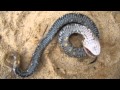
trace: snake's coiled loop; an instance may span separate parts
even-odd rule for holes
[[[69,13],[70,14],[66,14],[61,17],[55,21],[55,22],[50,29],[46,36],[46,37],[43,38],[39,43],[32,57],[31,62],[28,68],[26,69],[28,70],[22,71],[19,66],[15,66],[14,68],[14,72],[18,75],[22,77],[26,77],[31,75],[36,70],[40,60],[41,60],[41,56],[44,50],[51,41],[55,36],[58,32],[58,31],[62,30],[62,28],[68,25],[73,24],[79,24],[85,26],[90,29],[92,30],[92,32],[97,36],[95,37],[99,37],[99,33],[97,28],[93,21],[85,15],[81,14]],[[82,48],[78,53],[81,53],[82,56],[86,55],[85,54],[84,50]],[[69,30],[65,31],[67,32],[68,31],[69,33]],[[80,54],[76,55],[78,56]]]

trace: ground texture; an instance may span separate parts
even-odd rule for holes
[[[100,34],[101,53],[100,54],[97,59],[95,63],[90,63],[93,59],[88,57],[83,60],[79,59],[81,58],[76,58],[70,57],[64,53],[64,52],[61,48],[57,40],[57,35],[50,43],[45,50],[41,58],[41,61],[37,70],[34,74],[28,77],[25,78],[28,79],[53,79],[51,78],[58,79],[89,79],[109,79],[109,78],[113,79],[120,78],[120,12],[104,11],[88,11],[90,12],[84,11],[44,11],[36,12],[28,11],[22,12],[24,11],[14,12],[8,12],[4,11],[6,12],[0,12],[0,78],[3,79],[10,79],[8,78],[14,79],[18,78],[23,79],[20,77],[15,75],[12,70],[12,57],[8,59],[7,55],[8,56],[12,54],[16,54],[20,55],[21,63],[21,67],[24,71],[27,68],[30,62],[33,53],[38,43],[48,32],[53,23],[60,17],[65,14],[73,12],[76,13],[81,13],[86,15],[92,19],[95,23],[99,30]],[[76,44],[79,43],[79,40],[76,40],[76,37],[71,39],[73,40],[71,41],[75,41]]]

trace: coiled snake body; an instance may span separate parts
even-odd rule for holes
[[[58,32],[59,31],[60,31],[58,40],[65,52],[67,54],[71,56],[78,57],[83,57],[87,54],[91,56],[96,56],[100,54],[100,46],[98,38],[99,38],[99,34],[98,30],[96,26],[92,20],[86,16],[82,14],[69,13],[64,15],[58,19],[57,19],[53,25],[50,29],[46,36],[40,41],[32,57],[31,62],[27,70],[26,71],[22,71],[19,66],[20,66],[20,63],[14,63],[14,67],[13,69],[15,73],[22,77],[26,77],[31,75],[36,70],[40,60],[41,56],[43,52],[46,47],[55,36]],[[77,33],[83,35],[84,39],[83,42],[83,46],[84,47],[80,48],[73,47],[69,41],[69,36],[74,33]]]

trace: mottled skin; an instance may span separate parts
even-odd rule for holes
[[[83,47],[85,51],[88,55],[92,57],[97,56],[100,54],[100,44],[98,38],[99,37],[96,37],[90,29],[88,29],[84,26],[81,27],[84,29],[81,29],[81,34],[83,35],[84,39],[82,42],[83,42]]]
[[[70,56],[78,57],[78,58],[86,56],[86,54],[87,54],[92,57],[94,57],[100,54],[100,44],[98,38],[99,37],[97,37],[93,34],[91,30],[84,26],[79,24],[70,24],[65,26],[64,26],[60,32],[59,35],[59,39],[58,37],[59,41],[59,44],[60,42],[61,46],[67,55],[68,54]],[[69,41],[69,37],[73,34],[75,33],[80,34],[83,36],[84,40],[82,40],[83,44],[83,47],[82,48],[78,48],[74,47],[73,46]]]
[[[82,25],[86,27],[91,30],[93,34],[97,37],[99,37],[99,33],[97,28],[93,21],[89,18],[86,16],[82,14],[68,13],[70,14],[66,14],[61,17],[55,21],[55,22],[50,29],[48,33],[39,43],[32,57],[31,62],[28,68],[26,69],[28,70],[22,71],[20,67],[20,63],[15,62],[14,64],[14,68],[13,69],[15,73],[16,74],[22,77],[26,77],[32,75],[35,70],[36,70],[40,60],[41,60],[41,56],[43,53],[43,52],[47,46],[55,36],[58,32],[58,31],[62,30],[63,27],[72,23],[75,24],[75,23],[78,24]],[[84,55],[85,55],[84,50],[85,49],[81,49],[80,52],[74,53],[73,54],[73,55],[79,53],[83,54]],[[69,33],[69,30],[68,31]]]

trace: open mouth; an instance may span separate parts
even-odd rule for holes
[[[87,55],[91,57],[97,57],[95,55],[91,53],[92,52],[87,49],[88,48],[83,47]]]

